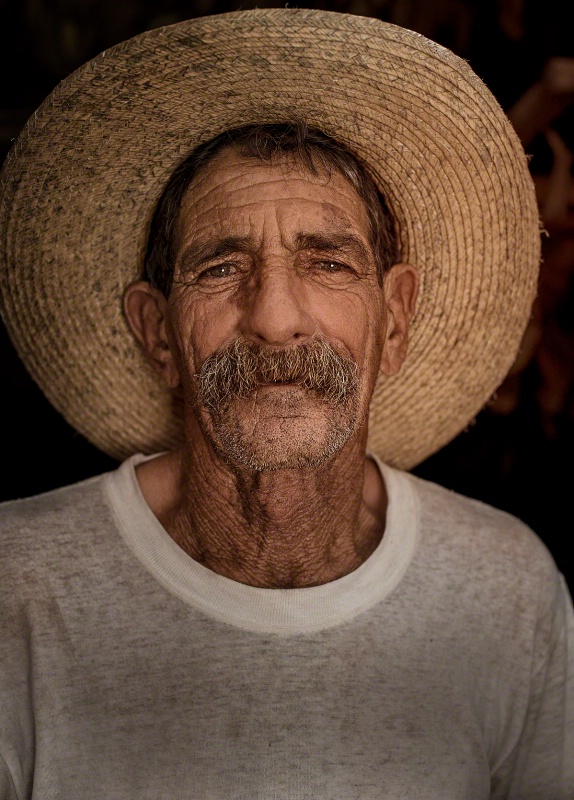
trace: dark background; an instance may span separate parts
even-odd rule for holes
[[[327,0],[297,5],[374,16],[409,27],[442,43],[466,59],[491,88],[511,118],[529,154],[545,230],[540,291],[531,322],[513,372],[469,429],[414,471],[418,474],[518,515],[539,533],[574,589],[574,558],[570,547],[573,531],[570,493],[574,491],[572,461],[574,441],[574,187],[571,176],[574,145],[574,3],[548,0]],[[0,161],[4,157],[25,121],[58,81],[100,51],[143,30],[191,17],[250,7],[279,6],[283,3],[205,0],[0,0]],[[0,499],[9,499],[41,492],[114,467],[116,462],[99,452],[67,425],[29,378],[2,327],[0,335],[4,467],[0,487]]]

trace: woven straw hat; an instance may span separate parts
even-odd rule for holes
[[[195,146],[234,126],[302,119],[349,146],[361,158],[388,199],[399,223],[403,259],[419,267],[421,290],[407,359],[398,377],[379,381],[372,399],[369,446],[387,462],[408,469],[449,441],[469,423],[504,377],[515,357],[534,297],[539,257],[539,229],[535,198],[523,150],[496,101],[463,60],[419,35],[378,20],[312,10],[268,9],[233,13],[189,21],[148,32],[105,52],[70,76],[52,93],[28,123],[9,156],[2,175],[0,221],[1,290],[4,319],[22,359],[51,402],[73,426],[101,449],[116,457],[171,448],[180,439],[180,423],[171,397],[141,355],[122,316],[121,299],[125,287],[140,276],[153,209],[172,171]]]

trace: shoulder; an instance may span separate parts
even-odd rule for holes
[[[419,504],[420,537],[417,551],[406,577],[404,591],[411,607],[422,607],[429,628],[439,620],[441,633],[453,644],[452,658],[460,658],[460,642],[480,674],[498,676],[497,681],[517,690],[518,682],[526,694],[529,690],[530,676],[547,665],[557,643],[572,636],[573,613],[571,601],[563,579],[545,545],[529,527],[512,515],[405,473],[404,477]],[[498,689],[494,686],[491,697],[496,698]]]
[[[548,606],[559,590],[560,576],[551,555],[542,541],[525,523],[510,514],[409,474],[404,475],[418,501],[421,536],[421,550],[429,567],[446,579],[447,575],[453,586],[458,586],[463,594],[474,592],[478,598],[490,593],[489,606],[494,597],[513,595],[516,601]]]
[[[0,539],[2,554],[2,572],[18,570],[23,565],[27,571],[44,564],[48,567],[63,551],[72,555],[82,541],[85,546],[89,530],[97,530],[102,524],[102,519],[109,515],[105,489],[106,474],[73,485],[28,498],[0,503]]]
[[[516,548],[536,553],[544,558],[547,554],[547,550],[535,533],[521,520],[509,513],[493,507],[481,501],[464,496],[439,485],[408,474],[408,479],[420,500],[422,517],[426,525],[438,532],[443,531],[446,536],[457,538],[475,543],[480,541],[497,550],[511,549],[516,555]]]
[[[101,502],[101,488],[108,472],[81,482],[29,497],[0,503],[0,524],[4,530],[7,526],[25,527],[29,525],[36,525],[47,519],[55,519],[62,514],[66,516],[78,509],[78,502],[82,508],[85,503]]]

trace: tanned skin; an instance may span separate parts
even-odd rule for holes
[[[378,280],[364,203],[342,174],[313,174],[285,161],[270,165],[243,158],[230,148],[221,152],[195,177],[185,195],[177,225],[174,283],[168,299],[146,281],[131,285],[125,295],[125,315],[149,359],[170,388],[180,387],[185,400],[185,443],[181,448],[139,465],[136,472],[143,496],[162,525],[185,552],[216,573],[252,586],[275,588],[313,587],[344,576],[359,567],[377,547],[384,533],[387,499],[384,484],[375,465],[365,457],[369,402],[379,372],[388,377],[398,373],[407,352],[408,326],[416,305],[417,273],[409,264],[396,264],[385,275],[382,288]],[[356,363],[359,375],[356,402],[347,422],[352,430],[345,444],[333,455],[323,458],[333,414],[321,399],[297,384],[269,384],[232,403],[227,411],[252,462],[248,465],[227,449],[209,412],[198,401],[198,375],[207,358],[238,337],[270,348],[294,348],[316,337],[324,339]]]

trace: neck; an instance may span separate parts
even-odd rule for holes
[[[179,546],[193,558],[217,573],[249,585],[270,588],[292,588],[319,585],[336,579],[356,569],[375,549],[382,535],[386,508],[386,495],[378,470],[364,455],[364,441],[349,442],[338,455],[319,467],[255,473],[231,468],[206,447],[184,448],[140,465],[137,474],[144,497],[162,524]]]

